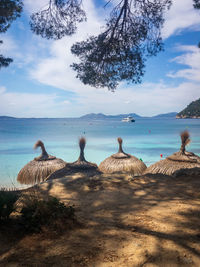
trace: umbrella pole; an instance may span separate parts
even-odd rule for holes
[[[124,153],[125,154],[122,148],[122,142],[123,142],[122,138],[118,137],[118,139],[117,139],[119,144],[119,148],[118,153]]]
[[[81,161],[86,161],[84,155],[84,150],[86,142],[85,138],[83,137],[81,137],[79,141],[80,153],[80,155],[78,159],[79,163]]]
[[[41,147],[42,153],[42,157],[48,157],[48,153],[46,151],[44,144],[42,142]]]
[[[185,154],[185,149],[186,145],[190,143],[190,137],[189,139],[190,136],[188,131],[183,131],[180,136],[181,136],[181,145],[180,152],[181,154]]]
[[[42,153],[38,158],[34,158],[38,160],[44,159],[48,159],[49,157],[48,153],[46,151],[44,144],[41,140],[39,140],[35,143],[34,148],[35,149],[39,147],[41,148],[42,152]]]

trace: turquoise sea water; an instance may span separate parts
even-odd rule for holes
[[[75,161],[78,157],[79,153],[78,144],[78,140],[80,136],[85,136],[87,140],[85,155],[87,160],[98,164],[107,157],[119,150],[116,139],[119,136],[123,138],[123,145],[124,151],[142,159],[147,166],[161,159],[159,154],[163,154],[163,158],[180,149],[180,132],[186,129],[190,131],[192,143],[186,149],[200,155],[200,120],[196,119],[186,119],[178,120],[169,118],[161,119],[143,118],[136,119],[136,123],[126,123],[116,120],[96,120],[90,121],[75,119],[0,119],[0,186],[12,186],[12,183],[17,186],[16,178],[17,174],[22,167],[36,156],[40,154],[40,149],[33,151],[33,144],[39,139],[44,142],[48,153],[69,162]]]

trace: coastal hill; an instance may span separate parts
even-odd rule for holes
[[[15,119],[17,119],[15,117],[7,116],[0,116],[1,121],[2,120]]]
[[[120,120],[123,118],[130,116],[136,119],[141,118],[162,118],[175,118],[177,114],[176,112],[172,112],[170,113],[161,114],[151,117],[141,116],[135,113],[122,114],[114,115],[106,115],[102,113],[93,113],[87,114],[77,118],[19,118],[7,116],[0,116],[0,120],[4,120],[21,119],[67,119],[90,120],[102,120],[113,119]]]
[[[87,114],[83,116],[80,117],[80,119],[82,119],[89,120],[87,119],[96,120],[112,119],[116,119],[121,120],[123,118],[130,116],[134,118],[173,118],[173,117],[175,118],[177,114],[176,112],[170,112],[172,113],[160,114],[155,116],[149,117],[144,117],[139,115],[135,113],[124,114],[112,115],[106,115],[102,113],[93,113]]]
[[[184,109],[176,115],[177,120],[178,119],[189,118],[200,118],[200,99],[197,100],[192,102]]]
[[[142,117],[134,113],[125,114],[113,115],[106,115],[102,113],[91,113],[80,117],[80,119],[95,119],[93,120],[100,119],[118,119],[122,118],[121,119],[128,116],[133,116],[131,117],[137,118]]]
[[[154,118],[175,118],[177,114],[177,112],[173,112],[169,113],[161,114],[154,116],[152,117]]]

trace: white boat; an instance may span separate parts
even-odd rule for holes
[[[135,120],[132,116],[128,116],[128,117],[122,119],[122,122],[135,122]]]

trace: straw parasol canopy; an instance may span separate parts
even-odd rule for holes
[[[188,131],[184,131],[180,133],[181,139],[181,144],[180,151],[176,152],[165,159],[155,163],[150,166],[146,169],[145,174],[160,174],[176,176],[184,174],[199,174],[200,172],[200,157],[191,152],[187,152],[185,149],[186,145],[190,144],[190,136]]]
[[[131,155],[124,152],[122,148],[122,143],[123,141],[120,137],[117,139],[119,144],[119,149],[118,153],[112,155],[104,160],[104,161],[100,163],[99,167],[100,171],[104,172],[105,173],[115,173],[119,172],[130,173],[134,175],[134,176],[138,176],[142,174],[147,167],[146,166],[143,162],[134,156]]]
[[[62,160],[48,154],[42,141],[41,142],[40,140],[35,143],[34,147],[35,149],[39,147],[41,148],[42,152],[40,156],[35,158],[24,166],[19,172],[17,177],[17,181],[22,184],[34,184],[39,183],[43,181],[53,172],[64,167],[66,164],[66,162]]]
[[[92,175],[99,174],[98,166],[94,163],[93,163],[86,161],[84,154],[84,151],[86,143],[86,139],[83,137],[82,137],[79,139],[80,155],[78,159],[78,160],[72,163],[68,163],[65,167],[61,169],[56,171],[50,175],[49,174],[48,180],[54,179],[61,178],[67,175],[69,175],[80,172],[83,173],[85,173],[91,176]]]

